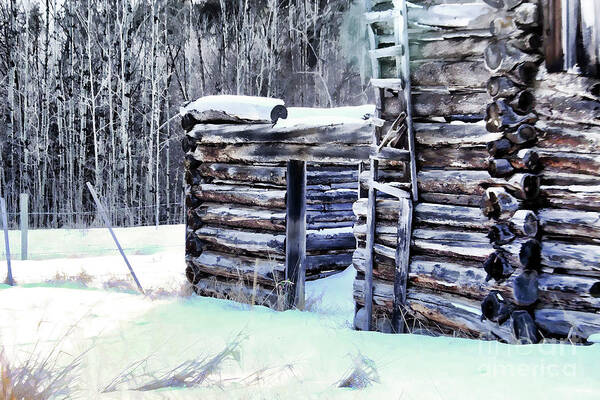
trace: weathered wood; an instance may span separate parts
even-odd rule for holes
[[[591,153],[600,154],[600,131],[597,127],[578,124],[574,125],[555,123],[545,120],[540,120],[537,125],[540,127],[540,132],[536,146],[550,150],[581,153]]]
[[[444,59],[454,60],[470,58],[473,59],[480,59],[483,52],[489,43],[489,38],[473,37],[467,37],[465,38],[449,38],[442,40],[423,41],[411,40],[409,50],[409,54],[413,60],[433,59],[436,60]]]
[[[271,98],[244,96],[205,96],[185,105],[180,111],[181,115],[186,117],[187,124],[206,122],[246,124],[259,123],[276,123],[278,119],[287,117],[287,109],[285,108],[283,100]],[[188,129],[185,125],[183,129]]]
[[[313,121],[305,119],[281,123],[276,125],[268,124],[239,124],[235,125],[215,124],[197,124],[187,135],[193,138],[200,144],[214,144],[273,143],[321,144],[326,143],[359,144],[371,144],[371,132],[374,127],[372,123],[367,120],[363,121],[359,120],[325,124],[320,120]]]
[[[592,334],[600,331],[600,314],[594,313],[588,313],[577,311],[571,311],[555,309],[539,309],[534,312],[536,324],[545,332],[553,336],[566,337],[580,337],[586,339]]]
[[[493,280],[499,283],[503,282],[511,276],[514,271],[514,269],[508,262],[503,253],[499,252],[493,252],[485,259],[483,264],[483,268],[486,273],[485,282]]]
[[[494,132],[517,129],[519,125],[526,124],[534,124],[537,120],[537,116],[532,113],[524,115],[518,115],[504,100],[498,100],[489,104],[486,109],[486,127],[489,131]]]
[[[512,313],[512,322],[513,330],[516,340],[522,344],[534,344],[539,342],[539,336],[537,327],[534,320],[531,315],[527,311],[523,310],[518,310]]]
[[[477,302],[461,296],[439,293],[435,294],[418,290],[409,289],[407,295],[407,310],[411,316],[420,320],[429,320],[455,331],[455,333],[487,339],[501,339],[508,342],[512,341],[512,333],[508,324],[500,326],[489,321],[482,321],[480,308]],[[393,284],[375,280],[373,287],[374,293],[373,299],[376,306],[388,310],[392,309],[393,303]],[[360,304],[363,297],[364,280],[354,280],[354,299]]]
[[[450,145],[473,146],[486,145],[488,142],[502,138],[502,133],[488,132],[483,124],[477,123],[456,123],[452,124],[442,123],[414,123],[415,135],[416,140],[419,145],[428,146],[446,146]]]
[[[449,193],[422,193],[420,197],[424,201],[439,204],[449,204],[465,206],[479,206],[481,202],[481,196],[479,195],[447,194]]]
[[[514,98],[508,100],[509,106],[515,111],[520,114],[526,114],[532,112],[536,103],[535,96],[531,90],[523,90],[517,94]]]
[[[364,298],[363,302],[368,323],[363,329],[369,331],[373,329],[372,322],[373,310],[372,310],[374,299],[373,275],[374,253],[376,219],[376,212],[377,192],[373,186],[369,186],[368,193],[366,220],[366,242],[365,247],[367,254],[366,260],[364,292]],[[378,161],[373,158],[370,162],[370,181],[377,181],[378,176],[377,172],[378,168]],[[378,137],[374,136],[376,143]]]
[[[422,92],[413,92],[412,99],[413,104],[414,116],[419,117],[444,116],[457,115],[468,115],[472,114],[481,115],[485,114],[485,104],[489,103],[491,99],[486,92],[462,93],[458,93],[428,92],[424,91]]]
[[[394,296],[394,305],[392,317],[392,330],[398,333],[403,333],[406,329],[404,317],[408,276],[410,259],[410,249],[412,229],[413,205],[411,199],[400,199],[401,207],[401,211],[399,214],[397,229],[397,243],[395,259]]]
[[[600,176],[600,155],[596,154],[589,154],[565,152],[542,150],[544,149],[536,149],[540,159],[540,163],[544,168],[544,173],[555,172],[586,174]]]
[[[359,161],[367,160],[372,156],[382,156],[375,147],[364,145],[349,145],[322,143],[318,146],[290,143],[251,143],[242,145],[208,146],[198,146],[193,154],[194,159],[203,162],[231,163],[238,162],[285,162],[290,159],[298,159],[302,161],[310,161],[327,163],[353,164]],[[404,161],[408,160],[408,153],[399,150],[389,153],[393,160]]]
[[[207,226],[202,227],[194,232],[202,241],[216,245],[224,248],[231,249],[231,252],[239,253],[241,252],[265,256],[283,256],[285,253],[285,235],[281,234],[238,230],[219,227]]]
[[[546,0],[545,8],[543,7],[544,32],[545,62],[548,71],[553,72],[557,72],[563,70],[563,63],[562,28],[562,0]]]
[[[488,236],[491,242],[495,244],[500,245],[506,244],[510,242],[515,239],[515,235],[509,228],[508,224],[503,223],[499,223],[491,227],[488,232]]]
[[[513,283],[516,276],[507,275],[507,279],[500,283],[496,280],[487,280],[487,272],[481,267],[481,263],[463,260],[421,256],[412,256],[409,272],[409,284],[415,291],[417,286],[439,292],[452,293],[468,297],[474,300],[481,301],[492,290],[499,291],[509,302],[514,302]],[[600,307],[600,279],[578,276],[564,275],[548,273],[540,273],[537,281],[540,305],[544,307],[554,307],[567,310],[594,311]],[[391,261],[382,258],[377,260],[373,276],[380,280],[393,280],[394,265]],[[355,252],[353,259],[353,265],[360,272],[364,272],[364,259],[363,248]]]
[[[434,170],[421,170],[418,175],[418,180],[419,190],[423,192],[430,192],[456,194],[469,194],[482,195],[485,190],[481,187],[481,183],[488,181],[491,177],[487,171],[456,171]]]
[[[591,175],[554,172],[550,174],[544,174],[542,170],[541,176],[543,187],[562,186],[600,186],[600,177]]]
[[[525,238],[523,239],[519,238],[509,243],[501,246],[500,247],[502,253],[513,267],[518,267],[526,269],[540,270],[541,247],[540,242],[535,239],[529,238]]]
[[[533,211],[529,210],[517,210],[509,220],[509,224],[512,230],[519,235],[533,238],[537,236],[538,231],[539,221],[538,217]]]
[[[443,326],[449,327],[456,332],[482,339],[498,339],[509,343],[513,341],[513,334],[508,323],[501,325],[495,323],[488,320],[482,320],[479,304],[471,300],[460,296],[435,294],[409,290],[407,305],[416,318],[425,318]]]
[[[306,195],[307,203],[311,204],[320,203],[351,203],[357,199],[358,195],[357,190],[353,188],[354,189],[346,189],[320,190],[308,190]]]
[[[540,89],[536,89],[534,93],[536,100],[536,112],[541,115],[551,120],[566,121],[564,122],[587,124],[600,126],[600,101],[587,99],[579,96],[574,96],[564,95],[553,90]]]
[[[505,323],[510,317],[513,309],[512,305],[508,304],[502,295],[496,291],[491,291],[483,300],[481,303],[481,308],[482,320],[486,319],[501,325]]]
[[[522,203],[504,189],[499,187],[491,187],[486,189],[481,203],[481,207],[483,214],[491,218],[502,220],[510,219],[516,211],[520,209],[522,205]]]
[[[541,34],[537,32],[532,32],[521,36],[513,37],[514,38],[509,37],[508,44],[509,45],[514,47],[525,52],[531,53],[535,53],[540,52],[543,44],[543,39]]]
[[[442,87],[450,89],[462,89],[485,88],[487,81],[489,78],[489,73],[485,67],[483,61],[439,61],[419,61],[411,62],[411,83],[414,89],[425,86]]]
[[[273,287],[278,282],[284,281],[285,264],[280,261],[262,258],[247,257],[211,251],[207,250],[197,257],[189,257],[186,259],[190,262],[202,273],[230,278],[243,279],[244,282],[251,284],[255,278],[260,283]]]
[[[502,138],[488,143],[487,146],[488,153],[493,157],[501,157],[506,155],[512,153],[518,149],[518,146],[516,146],[507,139],[506,138]]]
[[[538,154],[535,150],[529,149],[521,149],[518,153],[506,158],[489,160],[488,165],[488,171],[492,177],[507,177],[516,172],[536,172],[540,167],[540,159]]]
[[[306,273],[307,234],[306,229],[306,164],[302,161],[292,160],[287,162],[287,172],[286,176],[287,184],[286,207],[286,226],[285,249],[285,277],[288,284],[286,288],[286,300],[285,304],[286,308],[298,307],[301,311],[304,307],[305,299],[304,289]]]
[[[519,65],[527,62],[536,63],[540,61],[540,56],[526,53],[512,46],[501,40],[490,44],[484,52],[485,65],[491,73],[498,74],[505,72],[509,72],[515,69]]]
[[[511,98],[519,93],[524,87],[512,81],[509,77],[503,76],[492,76],[488,81],[486,87],[489,95],[495,99],[502,98]]]
[[[282,309],[282,297],[278,290],[273,288],[266,288],[259,285],[248,286],[239,281],[231,280],[220,280],[215,277],[200,279],[196,285],[194,285],[194,289],[199,295],[227,299],[250,303],[253,299],[255,304],[260,305],[264,305],[271,308],[278,309]]]
[[[457,206],[445,204],[419,203],[415,206],[414,213],[414,220],[419,224],[442,225],[478,229],[485,229],[494,223],[481,213],[480,209],[475,207]],[[394,200],[377,200],[377,220],[393,221],[397,220],[400,214],[401,206],[400,201]],[[354,214],[359,218],[366,218],[367,208],[367,204],[366,199],[362,199],[353,204],[353,208]]]
[[[575,273],[589,271],[600,271],[600,246],[587,244],[574,244],[548,240],[544,240],[541,252],[541,263],[545,266],[560,270],[566,270]]]
[[[488,154],[485,146],[471,147],[462,146],[456,147],[451,147],[445,146],[443,147],[419,147],[417,151],[418,159],[418,165],[422,168],[450,168],[473,169],[485,169],[487,165],[486,160]]]
[[[191,212],[196,214],[201,222],[208,225],[228,226],[242,228],[259,229],[279,231],[285,231],[286,226],[285,221],[286,213],[282,210],[274,210],[266,208],[252,207],[247,207],[236,205],[230,205],[215,203],[205,203]]]
[[[600,211],[600,189],[596,186],[572,185],[558,186],[560,185],[543,185],[541,188],[541,196],[544,197],[547,206],[551,208],[563,208],[588,211]]]
[[[542,231],[554,235],[566,236],[570,237],[573,236],[587,238],[600,238],[600,213],[596,212],[592,212],[575,210],[547,209],[542,209],[538,211],[539,219]]]
[[[532,305],[537,302],[539,298],[538,279],[538,272],[533,270],[525,270],[514,279],[513,284],[513,289],[515,302],[518,306],[527,307]]]
[[[541,67],[536,78],[536,87],[546,90],[553,90],[568,96],[578,96],[592,100],[600,101],[600,80],[594,78],[582,76],[578,74],[563,72],[554,72],[549,74],[545,67]]]
[[[240,185],[222,185],[204,184],[202,185],[192,186],[191,190],[193,195],[200,200],[212,202],[242,204],[263,207],[285,209],[285,190],[273,190]]]
[[[464,259],[484,260],[495,251],[484,233],[468,232],[431,230],[427,229],[417,229],[413,231],[413,248],[419,253],[434,255],[463,258]],[[384,234],[379,237],[384,239]]]
[[[207,177],[224,180],[238,181],[246,183],[251,182],[281,185],[285,185],[285,168],[277,166],[267,165],[237,165],[217,163],[203,163],[197,170],[200,175]]]

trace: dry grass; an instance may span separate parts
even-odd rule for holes
[[[133,363],[116,376],[104,389],[102,393],[106,393],[123,390],[148,391],[169,388],[189,388],[201,386],[221,385],[222,381],[219,376],[219,372],[225,363],[229,361],[240,361],[240,345],[243,340],[242,334],[238,334],[222,351],[213,356],[203,356],[185,361],[173,368],[163,371],[150,371],[148,367],[149,357]]]
[[[77,357],[65,366],[57,366],[58,352],[55,347],[46,357],[31,355],[23,365],[17,366],[7,360],[4,350],[0,350],[0,400],[41,400],[63,398],[71,398],[74,391],[82,356]]]
[[[375,383],[379,382],[379,376],[374,361],[359,353],[353,357],[353,365],[337,383],[337,387],[344,388],[359,389],[363,389]]]
[[[84,270],[82,269],[79,274],[75,275],[67,275],[66,273],[57,271],[53,279],[46,281],[46,283],[59,284],[71,283],[75,283],[81,285],[82,287],[86,287],[93,281],[93,277]]]

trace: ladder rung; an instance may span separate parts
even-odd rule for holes
[[[389,9],[391,10],[379,11],[373,11],[365,13],[365,19],[368,24],[379,22],[388,22],[393,20],[401,15],[400,11],[396,9]]]
[[[393,186],[389,184],[372,181],[369,181],[369,185],[373,188],[377,190],[387,194],[401,199],[404,198],[410,199],[410,193],[403,189],[398,187]]]
[[[371,79],[371,84],[375,87],[385,89],[389,89],[401,91],[405,88],[405,84],[403,79],[395,78],[389,78],[387,79]]]
[[[404,45],[395,45],[391,46],[372,50],[369,50],[369,52],[372,57],[378,58],[391,57],[402,56],[404,52]]]
[[[393,147],[385,147],[378,151],[376,146],[372,146],[372,158],[381,160],[402,161],[410,161],[410,153],[408,150],[392,148]]]
[[[377,35],[376,38],[378,43],[380,44],[385,43],[385,44],[394,43],[395,45],[396,41],[395,35]]]

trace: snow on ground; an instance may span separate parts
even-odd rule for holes
[[[353,311],[352,286],[354,271],[350,268],[342,273],[319,281],[306,283],[309,312],[291,311],[281,312],[221,300],[180,295],[184,277],[183,247],[150,255],[132,255],[131,262],[144,287],[155,292],[171,292],[172,296],[145,297],[118,285],[110,286],[103,283],[128,274],[120,256],[14,262],[16,280],[26,285],[0,288],[0,338],[10,361],[16,364],[25,360],[31,351],[44,354],[56,347],[60,347],[62,363],[84,352],[78,397],[86,399],[376,399],[538,399],[561,398],[596,399],[600,397],[600,371],[597,367],[600,345],[587,346],[553,345],[516,346],[462,339],[413,335],[388,335],[372,332],[358,332],[350,329]],[[218,353],[238,335],[242,336],[238,361],[230,361],[223,365],[220,386],[140,392],[124,390],[105,394],[99,393],[118,373],[133,363],[148,357],[148,369],[154,371],[167,369],[192,358]],[[359,353],[373,361],[379,375],[379,382],[364,390],[339,389],[336,384],[350,368]],[[86,285],[49,279],[57,275],[80,274],[80,268],[94,279]],[[253,380],[259,371],[263,380]]]

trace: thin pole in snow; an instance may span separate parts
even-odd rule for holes
[[[7,214],[6,203],[4,198],[0,198],[0,210],[2,214],[3,228],[4,232],[5,248],[7,264],[7,282],[9,286],[14,286],[14,282],[12,274],[11,262],[9,241],[8,232],[8,223]]]
[[[128,268],[138,288],[142,294],[146,294],[145,293],[135,274],[113,230],[109,220],[108,215],[100,201],[94,188],[89,181],[86,184],[96,204],[97,204],[98,210],[116,245]]]
[[[21,242],[21,260],[28,260],[28,228],[29,224],[28,207],[28,194],[23,192],[20,196],[20,220]]]

